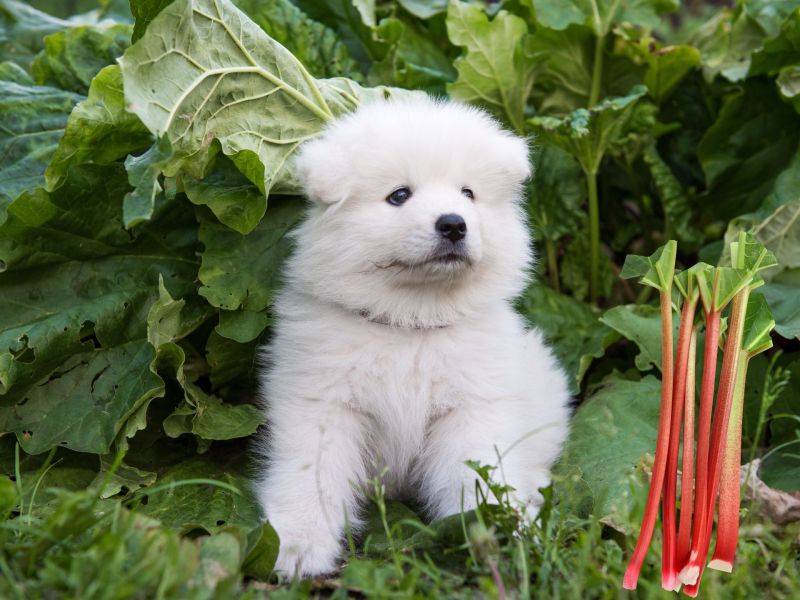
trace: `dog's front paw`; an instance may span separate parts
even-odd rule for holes
[[[280,541],[279,548],[279,554],[274,569],[286,576],[311,577],[327,574],[336,571],[342,545],[323,530],[315,533],[288,530],[290,531],[278,531]]]

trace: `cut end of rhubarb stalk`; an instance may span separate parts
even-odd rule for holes
[[[733,565],[731,561],[720,559],[712,559],[708,564],[708,568],[729,573],[732,573]]]
[[[679,589],[681,584],[677,580],[677,575],[674,571],[671,573],[662,573],[662,589],[669,591],[676,591],[676,585]]]
[[[637,588],[638,576],[638,569],[632,569],[629,567],[626,571],[623,582],[623,588],[629,590],[634,590]]]
[[[681,582],[676,580],[676,583],[674,588],[673,589],[674,592],[680,592],[683,585]]]
[[[686,586],[692,586],[696,584],[700,573],[700,569],[697,565],[688,564],[682,569],[678,575],[678,579]]]
[[[687,585],[683,590],[683,592],[686,596],[694,598],[697,597],[699,590],[699,585]]]

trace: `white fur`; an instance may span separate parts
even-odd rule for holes
[[[481,110],[453,103],[436,102],[422,95],[412,100],[375,102],[334,123],[317,139],[304,145],[297,160],[298,172],[313,205],[296,235],[297,248],[287,267],[285,288],[276,304],[277,326],[268,351],[269,367],[262,382],[270,434],[264,438],[265,469],[257,490],[265,515],[281,537],[277,569],[288,574],[313,575],[334,571],[342,552],[345,527],[357,529],[367,481],[384,471],[390,496],[419,500],[433,519],[475,507],[474,474],[464,463],[469,459],[500,467],[495,475],[515,488],[516,497],[533,516],[567,431],[569,398],[565,378],[538,333],[528,331],[509,303],[525,287],[531,260],[530,241],[521,200],[521,185],[529,175],[528,151],[524,141],[506,132]],[[469,229],[464,241],[470,263],[424,264],[442,242],[433,225],[440,214],[463,215]],[[400,207],[389,205],[385,197],[404,184],[414,195]],[[465,185],[474,191],[474,202],[461,193]]]

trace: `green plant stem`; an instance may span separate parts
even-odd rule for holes
[[[595,169],[594,171],[587,172],[587,185],[589,208],[590,250],[589,282],[590,298],[592,302],[596,302],[598,295],[598,282],[599,260],[600,247],[599,232],[599,211],[597,185],[597,173]]]
[[[550,276],[551,285],[555,291],[560,292],[560,284],[555,246],[552,240],[548,239],[545,242],[545,248],[547,259],[549,278]]]
[[[603,66],[605,38],[605,35],[598,35],[595,40],[595,45],[593,63],[592,81],[590,90],[590,94],[588,104],[590,108],[599,102],[603,70]]]

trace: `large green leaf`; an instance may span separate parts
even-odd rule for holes
[[[774,75],[784,66],[797,64],[800,60],[800,10],[795,10],[782,24],[780,30],[775,36],[764,41],[763,47],[753,53],[749,74],[750,76],[764,74]],[[792,4],[799,5],[793,0],[789,0]]]
[[[641,371],[648,371],[652,365],[660,370],[662,362],[661,351],[661,343],[662,335],[660,309],[647,305],[622,305],[610,309],[603,314],[600,321],[637,345],[640,350],[635,360],[636,367]],[[676,338],[679,322],[673,314],[673,329]]]
[[[183,178],[184,190],[187,196],[194,204],[208,206],[220,222],[242,234],[249,234],[260,221],[267,208],[265,198],[261,191],[238,170],[232,161],[223,156],[218,156],[214,164],[214,169],[210,175],[201,180],[187,176]]]
[[[410,89],[421,89],[438,94],[444,94],[446,84],[456,79],[457,74],[452,64],[452,60],[443,52],[432,33],[413,20],[408,18],[388,17],[381,20],[376,30],[377,34],[389,44],[389,49],[384,59],[373,64],[369,72],[368,79],[371,83],[391,84]]]
[[[584,25],[591,25],[597,35],[607,35],[615,24],[625,22],[647,27],[655,27],[660,21],[659,14],[677,9],[678,4],[677,0],[631,0],[627,1],[611,0],[562,0],[558,2],[547,0],[532,0],[538,22],[547,27],[559,30],[573,24]]]
[[[375,35],[374,29],[376,24],[375,3],[371,0],[295,0],[299,7],[312,18],[335,30],[339,37],[347,46],[353,56],[362,67],[362,71],[366,72],[372,62],[383,60],[389,48],[386,42]]]
[[[183,172],[199,179],[204,177],[217,140],[224,153],[233,157],[239,169],[263,191],[298,191],[298,184],[288,164],[289,158],[301,143],[317,134],[326,123],[337,115],[355,108],[362,98],[383,98],[389,92],[379,89],[365,90],[347,79],[315,80],[298,60],[227,0],[178,0],[165,8],[150,24],[145,35],[128,50],[120,61],[125,83],[125,97],[129,107],[155,136],[168,138],[175,154],[162,169],[168,176]],[[170,85],[160,84],[166,79]]]
[[[113,63],[130,44],[131,26],[122,24],[109,24],[101,26],[84,26],[67,29],[45,37],[45,47],[36,57],[31,67],[32,72],[39,85],[50,85],[82,94],[86,94],[95,75],[104,67]]]
[[[200,241],[205,245],[199,275],[202,285],[200,292],[213,306],[227,310],[245,309],[252,311],[261,311],[268,307],[281,276],[281,265],[292,249],[287,232],[300,221],[304,208],[303,202],[295,198],[275,199],[270,208],[268,218],[264,219],[252,232],[245,236],[211,220],[202,217],[199,233]]]
[[[688,45],[661,45],[650,35],[636,30],[620,29],[617,44],[617,51],[622,53],[629,57],[637,64],[642,64],[646,66],[644,82],[649,94],[660,105],[674,90],[687,74],[701,64],[701,55],[697,49]]]
[[[759,290],[766,299],[776,321],[775,330],[783,337],[789,339],[796,338],[800,339],[800,303],[797,299],[800,295],[800,270],[798,268],[784,271],[769,281]]]
[[[646,479],[643,472],[645,455],[654,451],[660,405],[660,381],[650,375],[639,381],[628,381],[615,374],[605,379],[600,389],[581,406],[571,421],[570,434],[560,461],[555,470],[555,475],[566,474],[573,476],[573,470],[577,467],[579,476],[588,485],[591,495],[592,513],[598,517],[610,517],[618,528],[631,529],[638,523],[630,510],[635,506],[645,504],[636,497],[646,493]]]
[[[567,373],[572,393],[578,394],[584,375],[594,359],[602,357],[607,346],[613,342],[617,337],[613,330],[603,324],[591,307],[568,296],[560,294],[537,282],[531,285],[518,302],[518,308],[531,324],[541,330],[552,345],[556,355]]]
[[[135,19],[134,29],[132,35],[132,40],[135,41],[141,38],[149,24],[165,7],[172,3],[173,0],[130,0],[131,12]]]
[[[705,133],[697,149],[697,155],[705,173],[708,190],[705,200],[706,210],[716,218],[728,220],[738,215],[756,210],[771,193],[777,176],[790,165],[796,152],[800,135],[800,123],[793,109],[781,100],[771,82],[756,79],[747,81],[741,90],[728,94],[716,121]]]
[[[11,60],[27,68],[37,53],[44,47],[44,38],[48,35],[72,27],[84,24],[91,24],[96,22],[96,17],[92,12],[85,15],[77,15],[67,20],[53,17],[33,7],[28,3],[17,0],[0,0],[0,61]]]
[[[231,527],[238,527],[248,531],[260,526],[259,508],[251,494],[246,469],[239,457],[229,457],[228,461],[215,461],[210,458],[200,457],[187,460],[169,469],[159,477],[157,484],[162,490],[148,495],[148,502],[139,511],[183,532],[200,528],[210,533],[216,533]],[[201,483],[180,485],[183,480],[212,479],[237,489],[239,493],[234,493],[230,489]]]
[[[0,312],[0,400],[5,431],[16,431],[24,448],[34,452],[45,450],[55,442],[78,450],[105,453],[127,417],[161,390],[162,381],[149,370],[154,353],[146,338],[146,314],[157,294],[160,276],[174,292],[182,296],[193,294],[196,271],[196,223],[186,204],[174,202],[164,206],[154,225],[128,233],[121,224],[121,199],[126,187],[123,169],[118,166],[75,168],[65,185],[49,196],[41,190],[21,195],[10,207],[8,220],[0,229],[0,257],[6,268],[0,275],[0,290],[5,301]],[[96,408],[103,406],[107,413],[102,419]]]
[[[50,87],[22,84],[11,81],[0,81],[0,155],[3,159],[0,165],[0,225],[4,221],[8,204],[21,193],[43,184],[45,169],[56,148],[59,139],[63,134],[71,110],[81,99],[80,95]]]
[[[519,134],[526,131],[525,116],[526,103],[532,87],[535,66],[526,51],[530,41],[527,24],[522,18],[501,10],[491,21],[479,7],[454,0],[448,4],[447,21],[448,35],[452,43],[465,49],[465,53],[453,63],[458,71],[458,79],[447,87],[450,96],[458,99],[483,105],[512,126]]]
[[[333,30],[311,19],[289,0],[233,0],[237,7],[244,12],[272,38],[287,49],[316,77],[360,77],[359,66],[352,57],[346,47]]]
[[[557,240],[565,235],[577,233],[586,217],[582,209],[586,196],[586,189],[580,166],[575,159],[566,152],[552,145],[543,145],[535,151],[533,162],[534,174],[529,185],[529,212],[533,218],[534,234],[548,240]]]
[[[761,26],[747,14],[740,9],[735,10],[723,9],[694,32],[691,39],[692,45],[698,49],[701,55],[704,77],[711,82],[718,74],[730,81],[739,81],[745,79],[749,71],[753,52],[761,47],[766,36]]]
[[[538,28],[532,35],[528,50],[531,60],[536,66],[534,97],[538,111],[543,114],[556,115],[565,115],[580,107],[585,107],[588,103],[592,85],[594,38],[592,30],[583,26],[573,25],[562,31],[544,28]],[[626,92],[631,86],[621,92]]]
[[[135,115],[126,110],[123,92],[121,72],[119,66],[113,65],[105,68],[94,78],[89,89],[88,98],[80,102],[69,116],[64,134],[45,173],[47,189],[52,191],[61,185],[72,167],[87,163],[107,164],[119,159],[136,150],[149,146],[152,141],[152,136]]]
[[[782,25],[787,16],[800,6],[800,0],[780,0],[776,2],[775,0],[747,0],[742,3],[744,12],[757,22],[762,29],[770,36],[778,35]]]
[[[653,183],[658,191],[666,222],[666,236],[677,239],[683,246],[696,247],[701,238],[701,234],[692,221],[693,213],[689,198],[681,184],[668,165],[659,154],[656,144],[654,143],[644,149],[643,158],[649,169]]]

